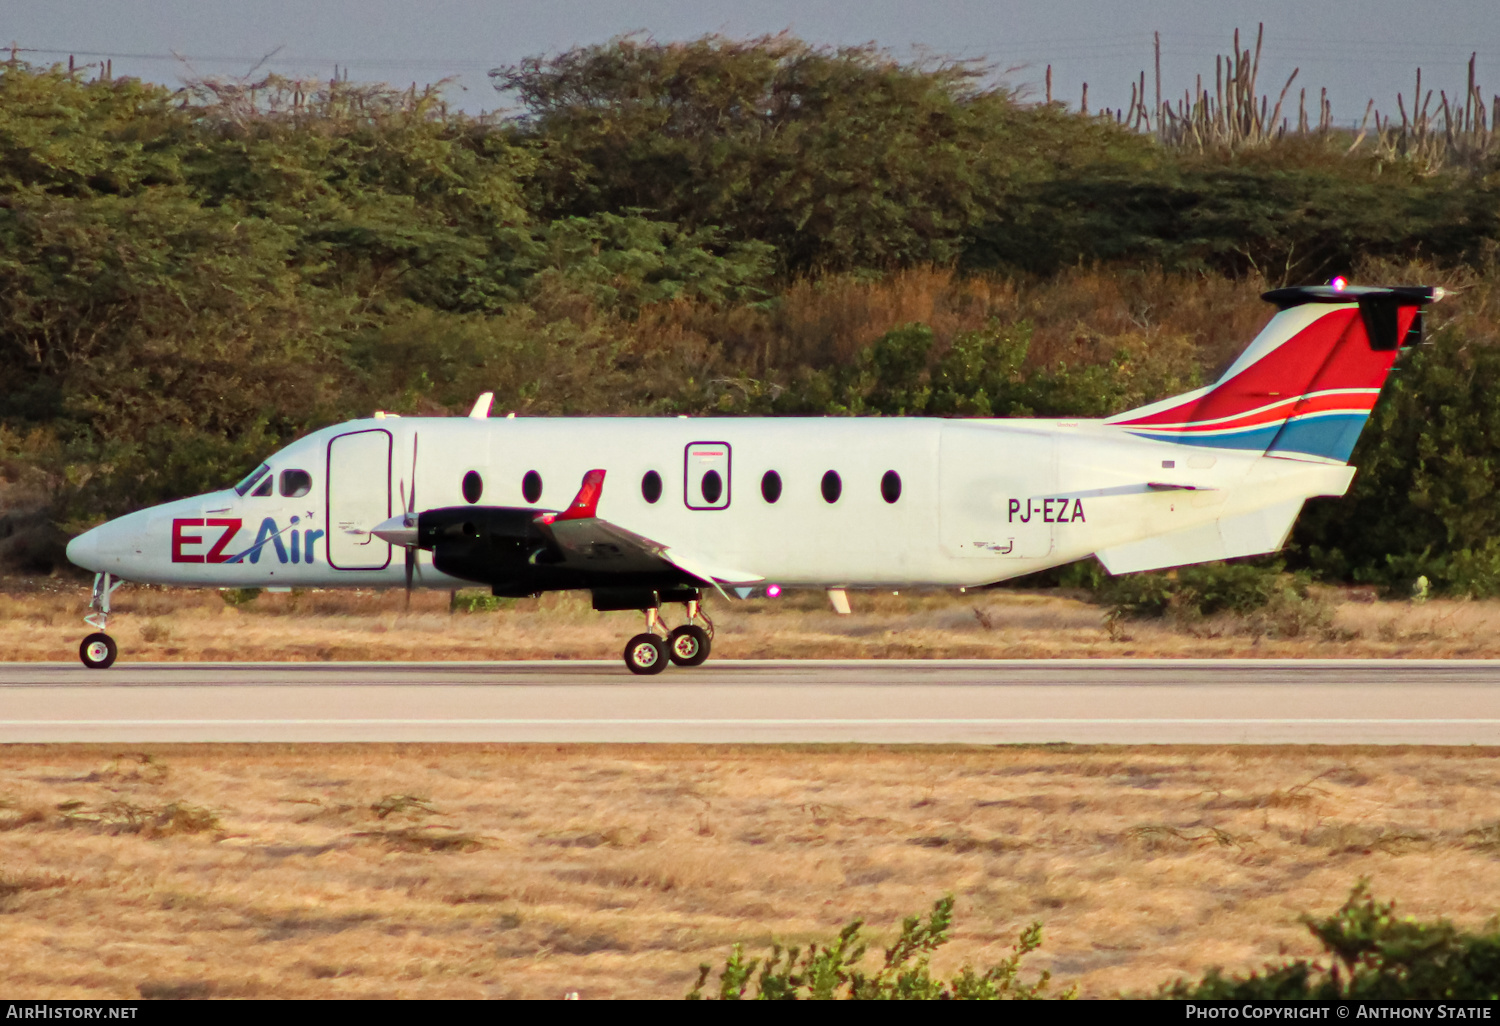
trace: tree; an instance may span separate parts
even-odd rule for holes
[[[534,145],[540,160],[534,185],[538,205],[549,217],[584,216],[634,207],[693,232],[709,225],[725,228],[732,240],[760,240],[775,246],[787,271],[804,272],[948,262],[959,256],[971,227],[985,220],[1013,177],[1050,173],[1053,166],[1145,146],[1114,126],[1017,104],[1007,88],[987,82],[988,68],[965,62],[902,64],[872,45],[831,49],[781,35],[741,41],[715,36],[670,45],[630,36],[494,70],[495,87],[517,99],[516,135]]]

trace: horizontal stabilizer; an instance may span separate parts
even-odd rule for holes
[[[1095,554],[1111,574],[1121,574],[1275,552],[1283,545],[1305,500],[1297,497],[1259,510],[1217,520],[1191,528],[1113,547]]]

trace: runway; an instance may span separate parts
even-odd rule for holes
[[[0,664],[0,742],[335,742],[1014,743],[1211,744],[1260,743],[1500,745],[1500,661],[1302,660],[720,661],[691,670],[673,668],[658,677],[633,677],[618,662],[218,664],[121,664],[104,672],[71,664]]]

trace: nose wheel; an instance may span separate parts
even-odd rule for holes
[[[624,649],[624,663],[632,673],[640,675],[654,675],[663,672],[670,663],[685,667],[699,666],[706,661],[710,653],[714,629],[712,621],[702,612],[699,601],[692,600],[685,603],[689,622],[668,632],[662,623],[658,607],[645,610],[646,632],[632,637]],[[703,621],[704,626],[698,626],[693,620]]]
[[[112,595],[124,582],[107,573],[98,573],[95,578],[90,606],[91,612],[84,617],[85,622],[98,630],[84,638],[80,645],[79,653],[82,664],[91,669],[105,669],[113,664],[118,654],[118,647],[114,639],[106,633],[109,616]]]
[[[85,666],[92,669],[105,669],[112,665],[118,654],[117,644],[111,636],[102,632],[88,635],[81,643],[79,650],[80,659]]]

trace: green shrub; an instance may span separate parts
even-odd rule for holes
[[[261,588],[226,588],[219,591],[221,599],[228,605],[234,607],[246,605],[252,602],[261,595]]]
[[[1097,590],[1100,601],[1118,608],[1126,615],[1149,617],[1169,615],[1181,619],[1194,619],[1222,612],[1249,614],[1263,610],[1275,603],[1301,600],[1307,597],[1309,581],[1307,574],[1288,574],[1281,560],[1237,562],[1211,562],[1168,570],[1127,574],[1104,579]]]
[[[1500,595],[1500,518],[1495,469],[1500,460],[1500,347],[1481,336],[1446,327],[1431,333],[1430,342],[1405,357],[1383,392],[1349,462],[1360,468],[1347,497],[1311,501],[1295,528],[1294,540],[1306,554],[1307,563],[1327,576],[1379,584],[1398,597],[1406,597],[1419,575],[1428,577],[1435,591],[1481,598]]]
[[[740,945],[735,945],[720,974],[717,998],[724,1000],[886,999],[949,1000],[1040,999],[1051,977],[1043,970],[1031,984],[1020,979],[1021,960],[1041,945],[1042,927],[1038,921],[1022,930],[1011,956],[981,972],[966,965],[948,980],[932,976],[929,965],[930,954],[948,941],[954,900],[950,895],[936,902],[924,923],[919,915],[905,918],[899,938],[885,953],[884,963],[870,975],[856,967],[868,949],[861,937],[863,921],[856,920],[846,925],[831,945],[812,944],[808,948],[773,946],[769,956],[745,960]],[[701,999],[713,966],[701,964],[699,979],[687,999]],[[1071,989],[1060,996],[1073,997]]]
[[[1426,922],[1397,917],[1394,903],[1378,902],[1368,894],[1368,881],[1361,881],[1333,916],[1304,920],[1331,959],[1329,965],[1302,959],[1280,965],[1270,965],[1244,976],[1227,977],[1215,969],[1196,982],[1180,981],[1162,990],[1162,997],[1190,1000],[1274,1000],[1297,999],[1437,1000],[1442,999],[1495,1000],[1500,997],[1500,929],[1493,925],[1478,933],[1464,932],[1445,920]]]
[[[469,613],[494,612],[504,608],[508,601],[480,591],[470,590],[454,591],[450,597],[450,613]]]

